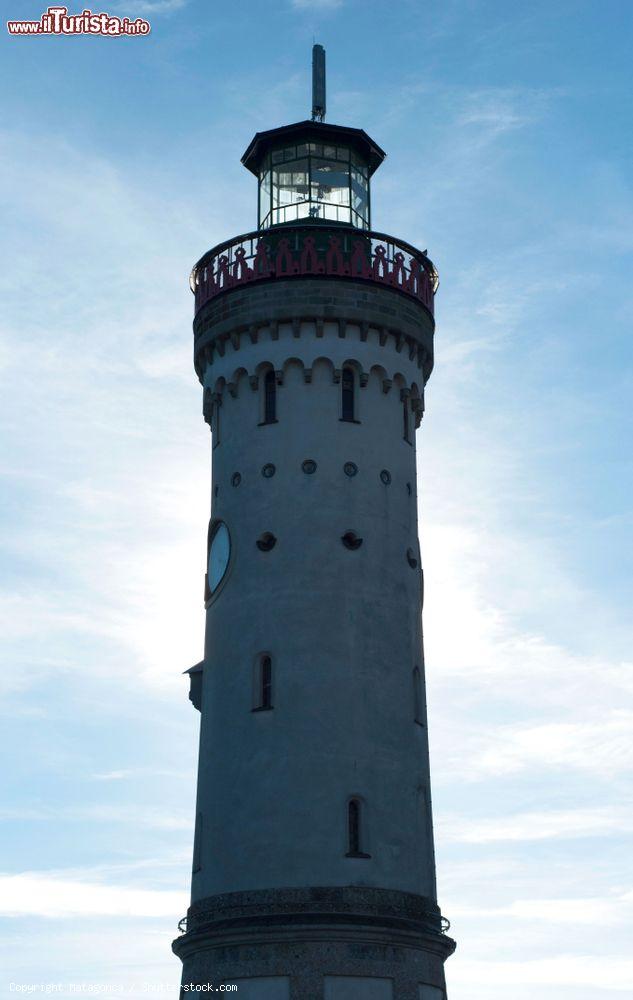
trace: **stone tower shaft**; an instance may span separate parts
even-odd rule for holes
[[[454,948],[436,901],[421,615],[423,582],[418,541],[415,438],[424,408],[424,387],[433,366],[435,269],[425,252],[369,229],[369,178],[384,154],[365,134],[312,121],[257,135],[243,159],[260,181],[259,214],[267,225],[208,251],[193,270],[195,368],[203,387],[203,414],[212,431],[212,499],[205,583],[206,631],[204,660],[190,671],[191,699],[202,713],[191,904],[184,933],[173,945],[184,964],[183,983],[237,983],[245,1000],[445,1000],[443,962]],[[303,216],[285,219],[293,205]]]

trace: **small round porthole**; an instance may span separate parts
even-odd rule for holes
[[[345,475],[351,478],[355,476],[358,472],[358,468],[356,464],[352,462],[346,462],[343,467]]]
[[[391,483],[391,474],[387,469],[383,469],[380,473],[380,478],[383,484],[388,485]]]
[[[363,541],[362,537],[359,537],[354,531],[348,530],[341,537],[342,544],[348,549],[353,550],[359,549]]]
[[[264,532],[257,540],[256,544],[260,551],[267,552],[273,549],[277,540],[275,536],[270,532]]]
[[[264,478],[271,478],[275,475],[276,469],[275,465],[271,463],[266,463],[262,468],[261,473]]]
[[[418,561],[416,556],[412,548],[408,548],[406,553],[408,562],[410,567],[414,569],[418,566]]]
[[[233,487],[238,487],[241,482],[241,474],[238,472],[234,472],[231,478],[231,483]]]
[[[302,462],[302,469],[304,473],[309,475],[315,473],[317,468],[317,463],[313,460],[309,459]]]

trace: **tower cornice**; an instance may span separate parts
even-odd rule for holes
[[[250,284],[235,288],[231,295],[212,300],[199,311],[194,322],[194,365],[201,382],[208,365],[216,365],[218,370],[245,368],[249,375],[253,375],[268,342],[282,361],[297,356],[308,369],[316,357],[329,357],[336,368],[349,355],[354,356],[365,374],[376,364],[380,364],[391,380],[400,372],[406,383],[419,382],[422,387],[429,378],[433,365],[434,317],[424,304],[411,297],[396,296],[388,286],[359,283],[322,276]],[[281,358],[278,342],[285,329],[291,332]],[[255,356],[251,347],[256,344],[258,348]]]

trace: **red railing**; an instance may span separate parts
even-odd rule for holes
[[[285,227],[253,232],[222,243],[206,253],[195,266],[190,276],[190,287],[195,296],[195,311],[220,294],[251,282],[281,278],[314,276],[345,277],[387,285],[420,301],[432,312],[434,295],[439,283],[435,267],[425,254],[408,244],[381,233],[319,227]]]

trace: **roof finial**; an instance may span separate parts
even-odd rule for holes
[[[321,122],[324,120],[326,111],[326,85],[325,52],[324,48],[319,44],[314,44],[312,52],[312,120]]]

